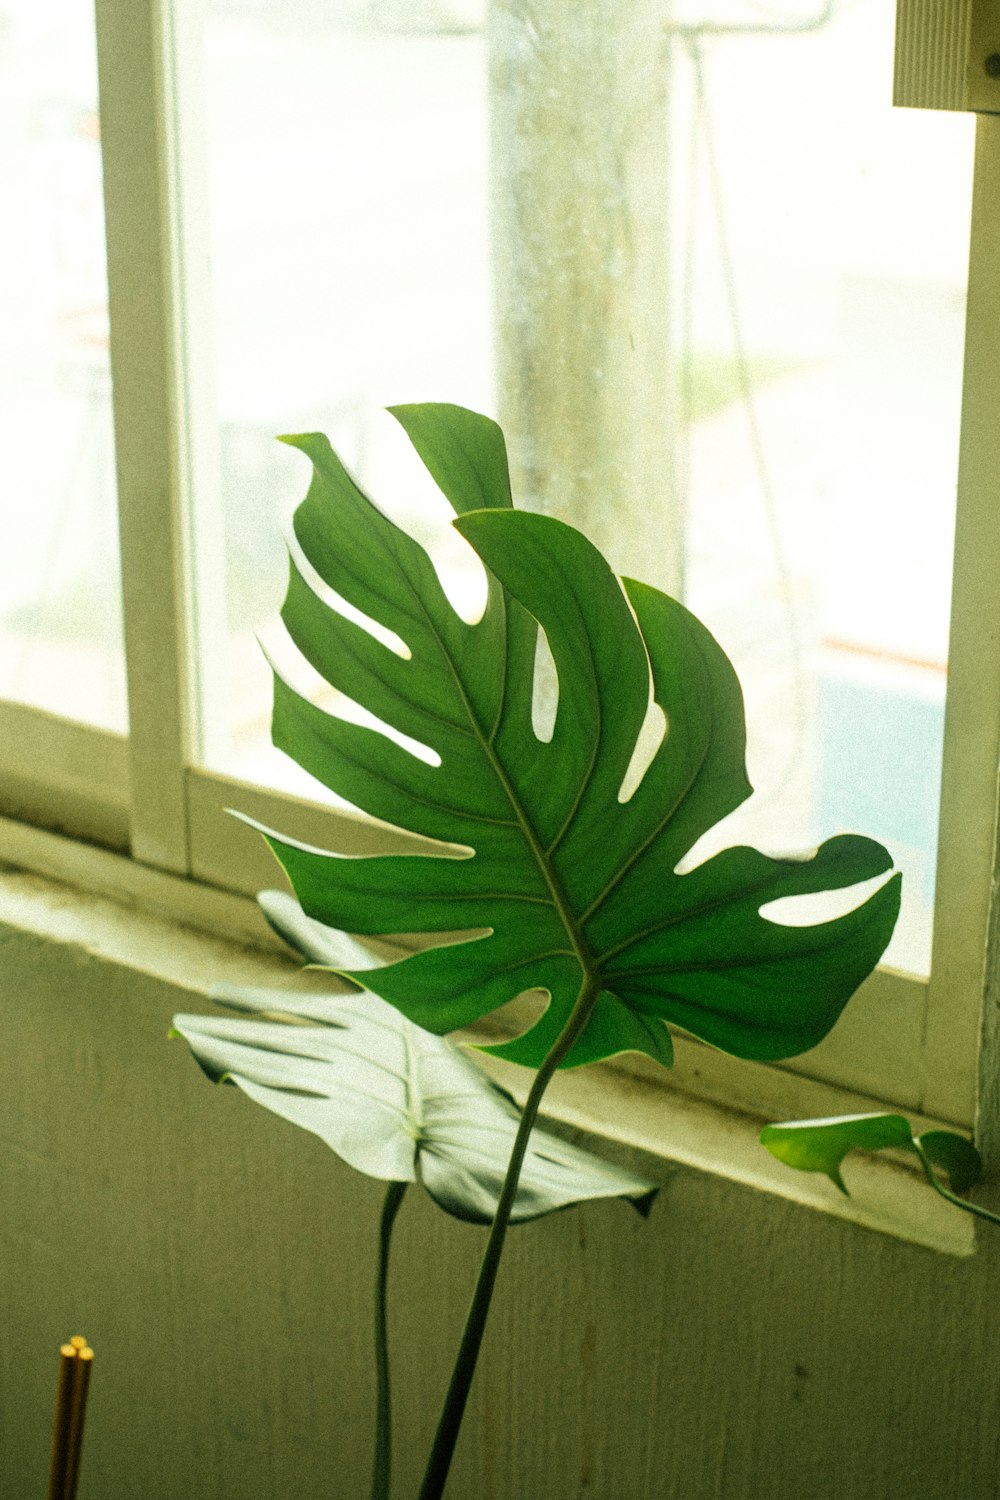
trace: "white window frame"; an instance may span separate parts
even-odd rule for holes
[[[226,813],[233,806],[291,834],[354,853],[386,848],[385,833],[366,821],[200,768],[199,707],[219,669],[208,647],[224,637],[208,611],[221,609],[221,538],[188,499],[212,478],[211,394],[203,384],[210,362],[199,348],[207,296],[203,204],[182,128],[197,127],[200,88],[191,0],[96,0],[130,735],[122,737],[15,704],[0,703],[0,857],[75,879],[145,892],[196,921],[200,887],[251,896],[279,874],[260,838]],[[808,1057],[777,1069],[739,1064],[694,1042],[679,1041],[684,1087],[774,1115],[882,1100],[937,1120],[973,1124],[997,820],[997,768],[1000,763],[1000,636],[995,584],[1000,575],[1000,512],[995,493],[1000,454],[1000,116],[981,114],[977,123],[957,524],[932,972],[929,983],[885,968],[871,977],[827,1042]],[[54,840],[51,829],[126,855],[111,867],[108,858]],[[215,922],[222,907],[205,890],[205,909]],[[176,212],[183,161],[185,212]],[[235,927],[253,928],[229,906]],[[196,547],[190,516],[199,515]]]

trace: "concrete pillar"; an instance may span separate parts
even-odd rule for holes
[[[500,418],[510,446],[517,502],[573,521],[609,554],[614,567],[679,593],[682,583],[683,533],[672,481],[676,413],[670,361],[668,259],[668,48],[661,0],[491,0],[488,19],[491,116],[493,246]]]

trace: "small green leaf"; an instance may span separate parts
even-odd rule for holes
[[[370,1176],[399,1182],[419,1179],[436,1202],[454,1216],[479,1224],[493,1220],[521,1112],[508,1094],[490,1081],[451,1043],[425,1032],[373,995],[326,995],[280,990],[220,987],[212,997],[230,1009],[268,1015],[268,1020],[177,1015],[173,1030],[187,1041],[202,1070],[214,1081],[232,1082],[260,1105],[320,1137],[347,1163]],[[544,1130],[533,1131],[512,1218],[519,1223],[586,1199],[620,1196],[632,1200],[641,1212],[648,1211],[656,1184],[610,1164]],[[292,903],[274,892],[270,903],[276,926],[310,957],[321,956],[324,938],[287,910]]]
[[[892,860],[881,844],[853,834],[832,838],[805,858],[774,858],[749,848],[730,848],[681,875],[677,866],[699,838],[748,797],[742,694],[733,668],[714,638],[682,605],[644,583],[618,579],[584,535],[553,518],[513,510],[502,433],[491,420],[452,405],[398,407],[394,412],[456,513],[455,524],[488,569],[488,601],[482,619],[469,625],[451,607],[427,553],[370,502],[319,433],[287,439],[312,461],[312,482],[293,522],[298,544],[319,577],[355,610],[396,635],[406,652],[392,651],[361,625],[328,607],[293,561],[283,619],[300,652],[330,685],[433,754],[421,759],[388,734],[329,714],[275,675],[273,741],[319,781],[368,814],[439,844],[439,852],[359,858],[315,849],[264,829],[308,916],[351,935],[449,934],[448,941],[390,962],[336,958],[330,965],[438,1035],[466,1026],[529,989],[548,995],[548,1009],[526,1034],[492,1051],[538,1068],[567,1023],[583,984],[599,990],[589,1020],[559,1065],[575,1066],[631,1050],[671,1063],[670,1024],[740,1057],[778,1060],[811,1048],[824,1037],[888,943],[899,907],[898,873],[845,915],[809,926],[785,926],[760,914],[778,899],[854,886],[890,872]],[[537,739],[530,719],[538,631],[546,636],[558,676],[558,704],[550,740]],[[622,796],[652,693],[667,728],[637,788]]]
[[[842,1192],[847,1193],[840,1170],[844,1157],[852,1150],[906,1149],[925,1156],[948,1174],[953,1190],[964,1193],[981,1176],[981,1162],[975,1147],[962,1136],[949,1131],[929,1131],[914,1139],[910,1123],[903,1116],[893,1113],[873,1113],[768,1125],[761,1132],[760,1141],[777,1159],[796,1169],[826,1173]]]
[[[976,1147],[964,1137],[953,1132],[936,1130],[925,1132],[917,1138],[924,1153],[930,1162],[947,1173],[953,1191],[960,1194],[966,1192],[982,1178],[982,1160]]]
[[[794,1168],[825,1173],[843,1193],[848,1193],[839,1170],[843,1159],[850,1151],[859,1148],[870,1150],[905,1147],[912,1148],[913,1140],[909,1123],[901,1116],[893,1114],[868,1114],[815,1120],[787,1122],[765,1126],[760,1135],[761,1143],[779,1160]]]

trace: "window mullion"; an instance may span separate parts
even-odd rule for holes
[[[177,484],[177,407],[174,384],[176,366],[172,311],[166,146],[160,106],[163,101],[159,15],[155,0],[97,0],[98,52],[108,258],[111,360],[114,396],[124,618],[130,722],[130,766],[133,852],[137,858],[177,871],[187,870],[188,859],[183,770],[187,735],[185,645]]]
[[[996,586],[1000,571],[1000,533],[997,526],[997,475],[1000,469],[1000,242],[995,230],[1000,217],[1000,116],[979,115],[977,126],[955,554],[934,939],[928,1016],[925,1109],[948,1119],[972,1120],[974,1100],[974,1066],[979,1029],[994,841],[997,766],[1000,761],[1000,634],[997,630]]]
[[[200,520],[197,550],[189,533],[190,496],[197,457],[199,480],[216,472],[206,441],[212,408],[205,376],[211,365],[195,340],[207,337],[207,258],[192,250],[192,237],[205,234],[203,213],[190,212],[198,178],[185,158],[184,204],[178,191],[182,118],[196,102],[198,45],[189,36],[196,18],[191,6],[147,0],[97,0],[98,38],[108,251],[108,270],[130,727],[130,772],[133,810],[132,854],[143,861],[185,873],[189,867],[185,772],[200,746],[198,707],[206,673],[195,665],[211,658],[194,643],[205,636],[192,617],[196,599],[221,612],[223,591],[201,575],[221,554],[221,543],[202,546],[207,520]],[[189,585],[191,556],[200,558],[197,591]],[[216,510],[199,491],[203,517]],[[215,621],[211,636],[221,641],[224,637]],[[182,98],[179,81],[191,88]]]

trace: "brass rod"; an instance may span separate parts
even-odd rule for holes
[[[65,1484],[65,1475],[68,1447],[74,1371],[77,1363],[77,1351],[72,1344],[67,1343],[60,1346],[60,1361],[54,1419],[48,1500],[63,1500]]]
[[[81,1454],[85,1413],[94,1354],[92,1349],[85,1344],[77,1352],[72,1380],[66,1465],[62,1500],[75,1500]]]

